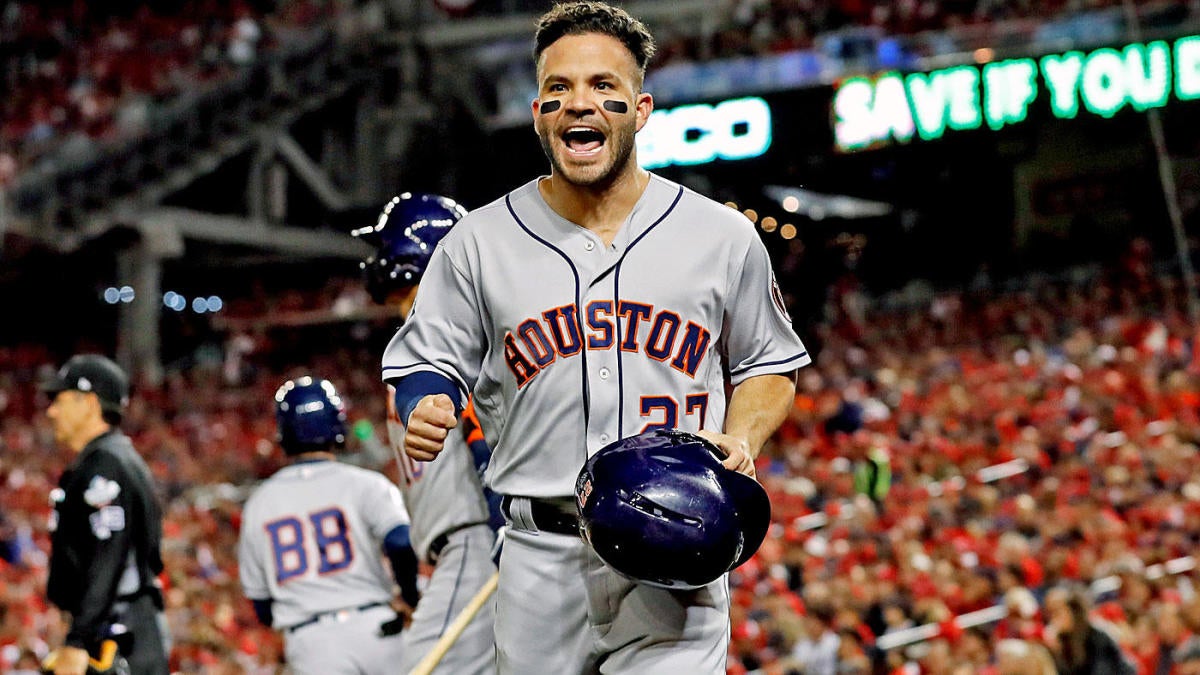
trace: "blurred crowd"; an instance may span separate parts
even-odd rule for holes
[[[1089,630],[1111,637],[1117,648],[1104,659],[1125,659],[1138,674],[1187,673],[1200,670],[1200,599],[1190,558],[1200,537],[1200,482],[1194,470],[1200,433],[1200,356],[1181,285],[1131,257],[1109,274],[1032,285],[1013,293],[993,290],[937,295],[928,302],[881,311],[867,298],[832,298],[815,367],[803,370],[796,406],[761,462],[759,475],[772,494],[776,525],[756,559],[734,573],[735,607],[730,673],[1109,673],[1083,645]],[[1003,607],[1002,619],[964,628],[953,618],[993,607]],[[927,625],[933,637],[907,646],[884,636]],[[1029,470],[1001,478],[985,469],[1016,461]],[[828,525],[813,529],[814,513]]]
[[[1091,659],[1125,660],[1141,675],[1200,672],[1200,599],[1190,558],[1200,538],[1200,479],[1194,474],[1200,430],[1200,362],[1181,284],[1136,256],[1112,270],[1027,283],[1016,291],[978,285],[967,291],[872,299],[850,285],[833,285],[811,345],[819,345],[816,364],[802,371],[794,410],[759,459],[759,477],[772,495],[774,525],[758,555],[731,575],[734,598],[729,673],[982,673],[1097,672]],[[239,334],[210,354],[169,369],[161,385],[138,381],[125,428],[147,459],[166,501],[165,582],[168,615],[175,638],[173,666],[185,673],[277,672],[279,639],[258,624],[238,588],[235,555],[241,503],[250,488],[284,461],[274,444],[273,391],[284,379],[309,371],[331,378],[347,398],[353,428],[348,460],[393,472],[380,441],[385,433],[382,386],[375,366],[384,330],[321,325],[307,330],[340,334],[317,352],[318,341],[265,340],[273,331]],[[41,347],[0,348],[0,670],[21,672],[61,638],[64,623],[44,601],[49,494],[70,455],[55,446],[35,381],[58,360]],[[964,627],[954,618],[1000,606],[1002,613]],[[918,639],[898,640],[906,628],[932,627]],[[989,473],[988,467],[1018,464],[1024,471]]]
[[[16,172],[50,150],[72,143],[83,145],[133,137],[145,129],[156,105],[188,93],[199,93],[253,63],[261,51],[273,48],[295,31],[323,22],[336,4],[308,0],[126,0],[99,3],[82,0],[19,1],[5,3],[0,12],[0,88],[6,93],[0,101],[0,187],[12,179]]]
[[[0,86],[6,94],[0,102],[0,187],[12,181],[17,173],[51,150],[69,153],[72,143],[82,150],[111,140],[133,138],[145,130],[158,105],[222,82],[302,29],[337,22],[347,9],[365,4],[356,0],[125,0],[100,4],[77,0],[27,1],[6,2],[0,13]],[[1120,5],[1115,0],[755,0],[725,0],[713,15],[717,23],[704,32],[693,26],[663,26],[658,37],[660,49],[652,68],[680,62],[765,54],[810,48],[819,34],[855,27],[879,30],[882,35],[901,35],[932,31],[952,31],[1002,21],[1032,20]],[[495,11],[543,11],[545,2],[435,3],[427,10],[448,20],[468,20]],[[1162,0],[1161,5],[1190,6],[1186,0]]]
[[[759,55],[812,48],[817,36],[842,29],[875,29],[880,35],[910,35],[927,31],[947,31],[968,30],[997,22],[1044,21],[1058,16],[1119,6],[1120,0],[902,0],[898,2],[881,0],[729,0],[726,4],[726,24],[711,35],[679,32],[659,36],[660,51],[656,57],[656,65],[665,65],[680,60],[686,61]]]

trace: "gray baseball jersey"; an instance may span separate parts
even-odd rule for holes
[[[257,599],[271,598],[274,627],[283,629],[303,623],[316,615],[391,601],[393,581],[383,561],[382,540],[391,529],[410,522],[399,490],[383,474],[331,461],[299,462],[279,470],[256,489],[244,507],[238,554],[240,580],[246,597]],[[330,643],[329,649],[354,650],[355,643]],[[377,640],[377,629],[363,634],[363,640]]]
[[[609,442],[655,428],[723,430],[727,387],[758,375],[789,372],[811,361],[792,329],[765,247],[745,216],[665,179],[654,175],[612,245],[555,213],[540,196],[536,180],[465,216],[439,245],[424,276],[412,312],[385,352],[382,377],[389,379],[429,370],[456,381],[464,397],[473,390],[476,408],[494,455],[487,471],[488,486],[502,494],[557,498],[572,496],[575,479],[586,458]]]
[[[387,425],[389,441],[399,464],[399,482],[411,519],[412,544],[419,558],[425,559],[431,542],[440,535],[474,524],[487,524],[488,510],[481,483],[464,436],[456,429],[446,439],[446,451],[434,462],[422,462],[408,457],[403,450],[404,428],[395,410],[394,388],[388,384]]]
[[[420,559],[427,556],[431,543],[444,535],[436,564],[414,613],[411,625],[401,634],[406,648],[396,672],[407,673],[429,653],[452,622],[496,571],[490,554],[495,535],[487,524],[488,512],[481,482],[461,427],[449,433],[445,450],[436,462],[422,462],[408,457],[403,450],[404,429],[395,410],[393,386],[388,385],[388,437],[399,465],[400,485],[412,519],[411,532],[413,545]],[[483,675],[494,672],[494,599],[486,604],[442,658],[433,673],[451,675]]]

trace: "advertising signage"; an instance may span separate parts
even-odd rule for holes
[[[648,169],[677,165],[684,166],[703,164],[719,159],[728,160],[740,160],[762,156],[772,144],[772,117],[770,108],[764,99],[754,97],[727,100],[714,105],[704,104],[687,105],[665,110],[655,110],[636,138],[639,164]]]
[[[836,148],[842,151],[857,151],[891,143],[941,139],[947,132],[987,128],[997,130],[1024,122],[1034,102],[1044,98],[1052,115],[1064,120],[1086,115],[1108,118],[1125,109],[1140,111],[1165,106],[1172,97],[1181,101],[1200,99],[1200,36],[1188,36],[1177,40],[1129,44],[1121,48],[1103,48],[1088,52],[1073,51],[1034,58],[1017,58],[976,65],[965,65],[923,73],[904,74],[892,71],[868,77],[848,77],[836,87],[831,109]]]

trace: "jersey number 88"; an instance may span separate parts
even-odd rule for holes
[[[307,514],[308,529],[300,518],[289,516],[275,520],[265,525],[273,549],[277,583],[282,584],[307,573],[309,569],[309,548],[306,544],[306,529],[311,530],[311,536],[316,545],[318,562],[317,573],[323,575],[337,572],[350,566],[353,560],[353,549],[349,539],[345,515],[340,508],[331,507]]]

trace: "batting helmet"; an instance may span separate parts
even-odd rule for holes
[[[291,455],[327,449],[331,446],[343,446],[346,439],[346,416],[342,399],[330,381],[306,376],[285,382],[276,392],[276,416],[279,442],[286,454]]]
[[[704,586],[749,559],[761,544],[770,522],[770,504],[766,492],[754,478],[723,468],[718,448],[696,434],[672,430],[655,430],[617,441],[602,448],[586,462],[577,479],[576,494],[583,535],[603,561],[622,575],[655,586],[671,589],[692,589]]]
[[[391,291],[412,286],[418,283],[436,246],[458,220],[466,213],[466,209],[450,198],[431,194],[415,194],[406,192],[390,200],[379,215],[375,225],[352,230],[352,236],[359,237],[376,247],[375,253],[360,263],[368,291],[377,303],[383,303]]]

